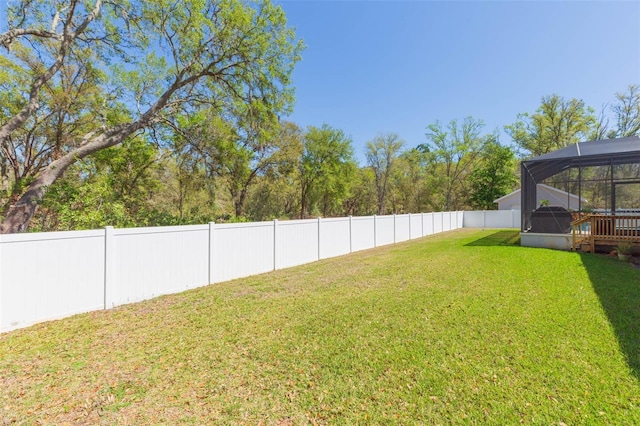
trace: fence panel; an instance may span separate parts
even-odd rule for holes
[[[426,236],[434,234],[434,213],[427,213],[422,215],[422,224],[424,232],[423,231],[424,236]]]
[[[465,211],[464,214],[463,226],[471,228],[520,228],[521,213],[520,210],[493,210],[489,211]]]
[[[520,229],[521,227],[521,210],[512,210],[512,228],[516,228]]]
[[[5,331],[30,325],[35,323],[104,308],[104,282],[105,254],[104,230],[59,232],[28,234],[0,235],[0,330]]]
[[[395,215],[395,242],[408,241],[411,237],[411,232],[410,225],[411,227],[410,217],[407,213],[406,215]]]
[[[375,245],[375,236],[374,232],[375,220],[374,216],[367,216],[365,217],[352,217],[352,224],[351,234],[352,242],[352,252],[373,248]]]
[[[330,257],[463,227],[520,228],[520,211],[486,211],[482,212],[444,212],[410,215],[380,216],[234,224],[213,224],[192,226],[121,229],[10,235],[0,235],[0,330],[4,331],[46,320],[142,300],[199,286],[303,264]]]
[[[443,213],[441,212],[434,213],[436,212],[433,213],[433,233],[438,233],[443,232]]]
[[[410,214],[410,239],[414,239],[419,238],[423,236],[423,219],[422,214]]]
[[[454,227],[455,223],[453,219],[453,213],[451,212],[443,212],[443,232],[452,230],[455,226]]]
[[[390,216],[376,216],[376,246],[380,246],[394,243],[394,216]]]
[[[318,223],[318,219],[312,219],[308,220],[299,220],[278,222],[276,233],[276,269],[300,265],[318,260],[319,256]]]
[[[463,226],[471,228],[485,228],[485,216],[486,212],[482,211],[465,211],[464,214]]]
[[[209,225],[204,225],[186,226],[122,229],[114,230],[114,252],[113,256],[115,265],[114,278],[107,292],[107,307],[140,301],[161,295],[173,293],[208,284],[209,242]]]
[[[320,259],[323,259],[338,256],[350,253],[351,249],[350,236],[350,218],[332,218],[330,219],[322,219],[320,223]]]
[[[511,210],[496,210],[492,211],[487,211],[485,217],[485,228],[508,228],[512,227],[512,214]]]
[[[213,224],[211,263],[211,282],[220,282],[262,273],[268,272],[274,269],[274,222],[264,222],[229,224]]]

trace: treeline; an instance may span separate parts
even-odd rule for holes
[[[500,144],[497,132],[486,132],[482,121],[470,117],[444,125],[437,122],[426,126],[425,141],[414,148],[409,148],[404,140],[395,133],[380,134],[366,144],[364,155],[367,164],[357,165],[352,141],[343,131],[327,125],[303,129],[291,122],[255,123],[248,114],[243,120],[225,120],[209,109],[181,117],[177,126],[164,128],[161,138],[149,133],[126,139],[122,144],[99,152],[76,163],[50,187],[31,222],[31,230],[58,230],[96,228],[107,225],[120,227],[282,219],[495,208],[493,200],[519,187],[519,158],[545,153],[578,141],[636,135],[640,133],[640,98],[638,86],[630,86],[627,92],[616,95],[615,102],[607,109],[613,113],[611,125],[580,101],[553,96],[545,97],[535,113],[518,115],[518,120],[505,128],[515,142],[515,148]],[[2,201],[5,206],[21,185],[18,168],[2,175],[11,184],[3,186]]]
[[[404,141],[396,134],[382,134],[367,143],[365,155],[368,164],[361,166],[357,164],[351,139],[341,130],[327,125],[302,129],[294,123],[284,122],[267,134],[248,135],[219,120],[197,116],[172,134],[169,143],[158,144],[141,136],[127,140],[122,144],[100,152],[77,163],[58,181],[50,187],[31,223],[31,230],[49,230],[95,228],[106,225],[123,227],[234,221],[246,221],[397,213],[470,208],[491,208],[493,199],[513,189],[516,182],[516,159],[511,149],[499,145],[495,134],[481,134],[482,122],[466,118],[462,123],[452,122],[444,128],[438,124],[431,125],[428,141],[414,149],[407,149]]]

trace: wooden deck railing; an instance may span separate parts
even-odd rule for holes
[[[572,249],[575,250],[582,245],[585,241],[589,241],[591,253],[595,251],[596,242],[610,242],[614,245],[622,241],[629,241],[633,243],[640,243],[640,215],[605,215],[593,214],[580,217],[571,223],[572,235],[573,242]]]
[[[590,239],[591,237],[591,215],[584,215],[575,220],[571,222],[572,240],[572,250],[574,251],[583,244],[582,243]]]

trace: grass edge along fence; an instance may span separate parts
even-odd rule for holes
[[[354,217],[224,224],[211,223],[203,225],[117,229],[110,227],[96,230],[0,235],[0,333],[42,322],[140,301],[167,294],[307,263],[465,227],[519,227],[519,211],[463,212],[459,211],[397,215]]]

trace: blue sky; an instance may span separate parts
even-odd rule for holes
[[[363,164],[365,143],[380,133],[394,132],[400,134],[409,148],[425,142],[425,127],[437,120],[444,123],[470,115],[485,122],[487,132],[515,122],[517,112],[535,112],[542,96],[556,93],[564,97],[581,99],[599,112],[604,104],[613,102],[615,93],[624,91],[629,84],[640,83],[640,2],[548,1],[468,1],[464,2],[398,1],[280,1],[290,24],[307,46],[295,70],[296,102],[294,113],[287,118],[302,126],[328,124],[343,131],[352,137],[357,158]],[[509,136],[501,130],[501,143],[511,144]]]

